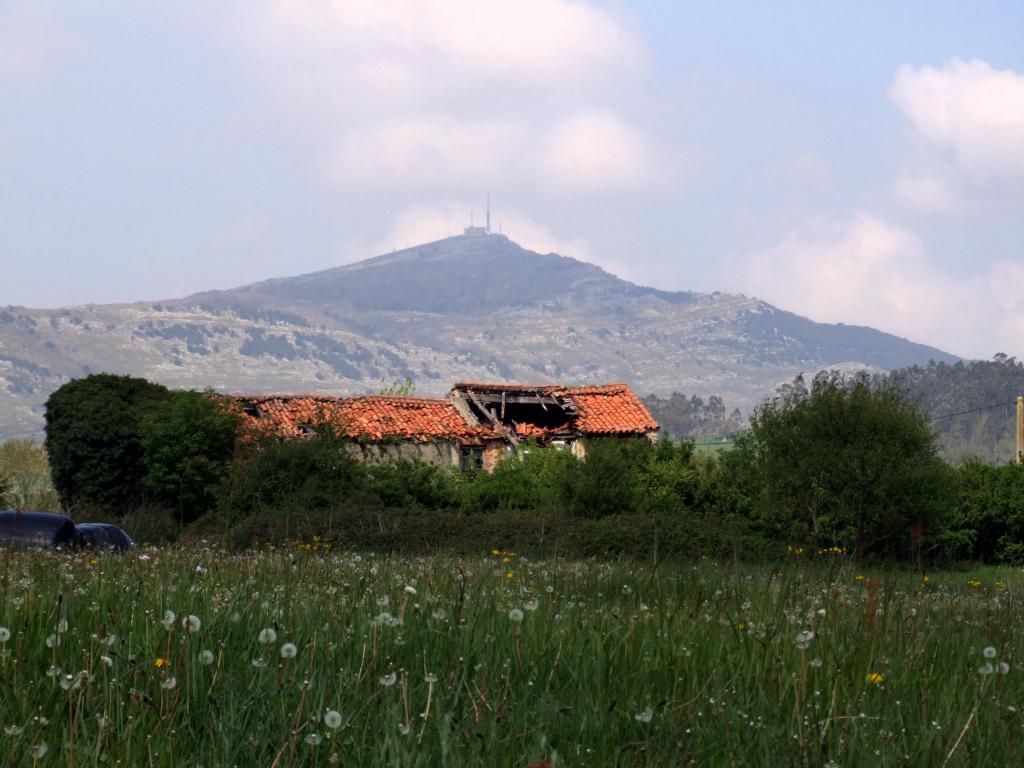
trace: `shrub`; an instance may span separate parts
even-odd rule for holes
[[[236,460],[219,494],[218,508],[225,519],[234,520],[265,510],[336,510],[356,497],[361,501],[365,500],[367,477],[366,467],[350,454],[348,441],[335,435],[329,430],[320,430],[308,439],[300,440],[261,439],[248,447],[245,455]]]
[[[773,539],[822,547],[838,545],[859,556],[867,554],[907,559],[919,554],[939,537],[954,504],[951,469],[938,457],[937,438],[925,416],[892,387],[872,388],[864,377],[849,381],[835,374],[817,377],[808,390],[800,380],[786,394],[757,408],[751,420],[751,430],[737,439],[736,455],[729,460],[730,478],[749,498],[736,499],[758,529]]]
[[[147,499],[157,506],[174,510],[178,520],[185,524],[200,517],[215,506],[217,490],[225,477],[234,453],[239,419],[220,397],[213,394],[190,391],[167,392],[157,407],[150,408],[142,417],[139,424],[139,439],[142,447],[145,474],[142,485]]]
[[[946,553],[952,558],[986,562],[1017,563],[1024,561],[1024,466],[1016,464],[992,466],[972,460],[956,469],[959,492],[959,502],[950,522],[948,534],[944,539]]]
[[[143,496],[142,483],[146,471],[140,434],[140,422],[147,406],[166,397],[168,389],[138,378],[108,374],[93,374],[84,378],[70,381],[51,394],[46,403],[45,420],[46,445],[54,484],[63,508],[71,510],[82,504],[99,505],[119,515]]]

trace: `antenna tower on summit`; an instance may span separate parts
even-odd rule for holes
[[[489,193],[487,194],[486,215],[486,221],[485,226],[475,226],[474,214],[471,210],[470,217],[470,226],[463,229],[464,235],[471,236],[479,236],[491,234],[490,198]]]

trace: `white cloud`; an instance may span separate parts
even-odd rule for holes
[[[509,159],[521,151],[524,130],[520,125],[491,120],[469,121],[440,116],[422,118],[392,119],[350,131],[342,137],[332,166],[334,178],[342,183],[388,187],[427,185],[442,180],[454,185],[478,186],[498,178],[510,168]]]
[[[404,70],[410,83],[430,78],[431,73],[422,67],[456,69],[469,78],[496,76],[577,81],[591,77],[595,68],[633,66],[642,58],[642,46],[620,20],[592,4],[565,0],[520,0],[514,4],[485,0],[274,0],[264,5],[261,25],[263,42],[287,52],[321,60],[356,61],[375,69]]]
[[[781,307],[820,321],[867,325],[962,355],[986,358],[999,351],[1022,356],[1024,348],[1024,265],[1002,261],[968,279],[960,279],[945,272],[928,257],[915,234],[869,214],[859,213],[845,220],[815,220],[791,233],[777,246],[752,254],[742,266],[747,281],[744,289]]]
[[[983,175],[999,176],[1024,172],[1024,75],[1011,70],[997,70],[984,61],[953,59],[942,67],[901,67],[889,92],[890,99],[899,107],[915,130],[925,141],[950,153],[964,170]]]
[[[649,140],[607,104],[609,94],[644,67],[645,49],[628,18],[594,2],[574,0],[524,0],[514,3],[480,0],[254,0],[219,16],[219,34],[227,34],[254,62],[282,105],[277,118],[327,159],[328,176],[336,183],[355,187],[426,188],[443,195],[480,191],[481,186],[528,189],[533,193],[629,190],[648,174],[650,163]]]
[[[941,213],[953,210],[956,205],[956,200],[950,184],[948,180],[937,175],[925,174],[900,174],[894,183],[893,190],[897,201],[917,211],[924,213]]]
[[[652,149],[643,134],[614,115],[606,112],[586,111],[571,116],[556,124],[544,141],[540,166],[545,180],[567,191],[599,191],[635,188],[650,180],[652,165]]]

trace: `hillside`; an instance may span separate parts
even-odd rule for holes
[[[171,386],[240,391],[307,391],[348,393],[373,391],[384,381],[412,377],[420,394],[438,394],[459,378],[571,383],[628,381],[642,394],[681,391],[722,397],[728,406],[746,407],[797,373],[835,365],[867,364],[883,370],[957,359],[941,351],[865,327],[820,324],[740,294],[669,292],[632,284],[589,264],[568,257],[530,252],[500,234],[457,236],[324,271],[152,303],[42,309],[8,308],[0,311],[0,437],[39,433],[45,397],[66,379],[101,370],[139,375]]]

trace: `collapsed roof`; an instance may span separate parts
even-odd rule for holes
[[[328,424],[349,438],[376,441],[394,439],[424,442],[439,440],[453,441],[461,445],[480,445],[489,441],[518,442],[534,439],[542,443],[572,440],[588,436],[653,435],[660,427],[626,383],[583,387],[469,382],[458,382],[446,398],[434,398],[382,395],[343,397],[316,394],[298,395],[281,394],[235,395],[231,397],[245,424],[257,432],[284,437],[311,435],[320,424]]]

